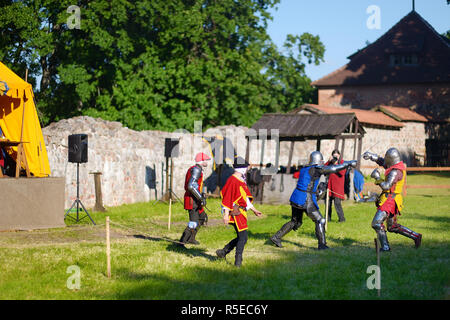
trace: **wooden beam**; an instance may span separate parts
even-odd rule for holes
[[[359,128],[359,122],[356,118],[355,120],[355,131],[354,148],[353,159],[356,159],[357,146],[357,142],[358,138],[357,136]]]
[[[339,135],[337,138],[336,136],[334,149],[337,150],[338,150],[340,138]]]
[[[261,144],[262,142],[261,147],[260,162],[261,166],[264,162],[264,158],[265,148],[266,139],[262,139]]]
[[[357,157],[356,161],[357,159],[357,165],[356,169],[359,170],[360,170],[361,164],[361,160],[362,144],[362,138],[358,138],[358,144]]]
[[[290,174],[291,172],[291,165],[292,159],[294,148],[295,141],[291,141],[290,146],[289,156],[288,160],[288,164],[287,173]],[[320,141],[319,139],[318,141]]]
[[[344,158],[345,144],[345,139],[342,139],[342,145],[341,152],[341,156],[342,160]]]
[[[250,137],[247,137],[246,140],[247,141],[246,152],[245,159],[247,163],[251,162],[249,161],[250,151],[250,145],[251,141]]]
[[[338,136],[340,137],[338,138],[343,139],[354,139],[359,138],[364,136],[360,134],[343,134]]]

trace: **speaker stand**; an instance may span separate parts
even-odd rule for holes
[[[162,198],[163,201],[175,200],[176,197],[176,201],[183,203],[180,199],[175,193],[172,189],[173,181],[173,160],[171,156],[170,159],[170,166],[169,163],[169,158],[166,157],[166,182],[167,188],[166,192]]]
[[[89,218],[94,225],[96,225],[95,223],[84,206],[79,197],[79,163],[77,163],[77,196],[72,205],[66,212],[64,218],[68,217],[72,219],[77,223],[83,219],[87,217],[89,217]],[[77,211],[76,212],[76,219],[68,214],[73,207],[76,206]],[[80,205],[86,214],[83,218],[79,219]]]

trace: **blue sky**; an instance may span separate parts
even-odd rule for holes
[[[308,65],[306,69],[307,75],[313,80],[317,80],[347,63],[347,57],[365,46],[366,41],[373,42],[381,36],[412,10],[412,0],[286,0],[282,0],[275,9],[269,10],[274,19],[268,23],[268,32],[275,44],[281,49],[287,34],[300,34],[308,32],[319,36],[326,49],[325,56],[325,61],[318,66]],[[450,5],[447,5],[447,0],[415,0],[415,10],[441,34],[450,29]],[[380,8],[380,29],[368,29],[366,22],[373,13],[366,13],[367,8],[373,4]]]

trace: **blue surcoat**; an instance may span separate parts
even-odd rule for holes
[[[311,166],[305,167],[300,170],[297,185],[290,198],[290,202],[302,207],[307,207],[309,203],[307,202],[312,201],[317,209],[319,209],[317,202],[317,198],[316,194],[317,188],[321,174],[320,169],[319,171],[316,164]]]

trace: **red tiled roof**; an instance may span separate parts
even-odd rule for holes
[[[413,111],[408,108],[402,107],[384,106],[380,106],[375,109],[375,110],[379,110],[399,121],[411,121],[424,122],[428,122],[427,118]]]
[[[376,41],[348,57],[351,61],[342,67],[320,79],[311,83],[315,86],[333,86],[407,83],[450,82],[450,43],[435,31],[433,27],[416,12],[412,11],[395,25]],[[389,59],[392,54],[398,55],[415,54],[419,64],[406,66],[402,65],[392,66]]]
[[[354,113],[359,121],[363,124],[375,125],[380,126],[386,126],[399,128],[404,127],[402,123],[383,113],[378,111],[365,110],[352,108],[333,107],[311,104],[307,104],[295,109],[290,112],[293,113],[297,113],[301,111],[306,109],[313,112],[330,114],[345,113]]]

